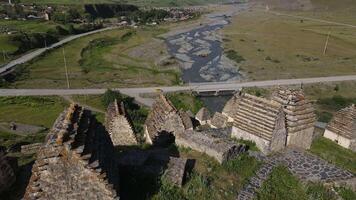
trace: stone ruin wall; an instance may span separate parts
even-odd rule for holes
[[[278,151],[283,149],[286,145],[286,139],[285,117],[281,105],[274,101],[268,100],[244,93],[234,96],[227,104],[224,109],[222,114],[227,115],[233,119],[233,130],[232,137],[239,139],[251,140],[255,142],[258,147],[265,153],[269,153],[272,151]]]
[[[39,151],[34,165],[32,169],[32,174],[24,196],[24,200],[41,199],[56,199],[60,200],[75,199],[79,200],[84,199],[101,199],[106,200],[119,199],[118,194],[118,170],[115,160],[112,159],[113,153],[113,146],[107,133],[100,131],[105,129],[99,127],[94,118],[88,110],[84,110],[80,107],[76,105],[71,105],[69,109],[61,114],[57,119],[46,139],[45,144]]]
[[[137,139],[134,132],[132,127],[133,127],[131,122],[125,110],[125,108],[123,103],[118,104],[117,100],[116,100],[110,104],[107,109],[105,121],[106,128],[109,134],[114,145],[115,146],[127,146],[134,145],[138,144]]]
[[[324,137],[325,137],[332,140],[336,142],[340,145],[346,148],[348,148],[354,151],[356,151],[356,109],[355,104],[345,108],[338,111],[328,124],[326,128],[324,133]]]
[[[146,143],[153,144],[161,144],[166,142],[167,137],[172,134],[174,135],[178,133],[184,132],[185,128],[183,121],[178,111],[174,107],[168,99],[162,95],[159,95],[152,107],[151,111],[146,120],[144,128]]]
[[[44,144],[40,143],[34,143],[32,144],[26,145],[22,145],[21,148],[21,153],[26,154],[33,154],[37,152],[42,146]]]
[[[183,147],[192,149],[199,152],[204,153],[216,159],[220,163],[227,161],[236,157],[241,153],[245,151],[246,149],[245,145],[242,145],[227,139],[219,138],[211,136],[207,133],[194,131],[185,131],[185,132],[177,134],[175,140],[176,144]]]
[[[16,177],[14,169],[11,165],[4,151],[0,150],[0,193],[6,190],[14,184],[16,180]]]
[[[285,115],[282,109],[280,109],[280,111],[276,118],[274,130],[272,134],[271,142],[270,146],[270,150],[273,152],[279,151],[284,149],[286,147],[287,139],[287,132],[286,128]]]
[[[316,121],[316,116],[314,113],[314,109],[310,101],[306,100],[304,93],[300,90],[295,90],[281,89],[273,93],[273,99],[278,102],[283,106],[286,117],[286,122],[288,135],[287,144],[288,145],[299,147],[305,149],[309,149],[313,140],[314,128]]]

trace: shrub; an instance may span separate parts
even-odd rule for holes
[[[106,107],[108,107],[110,103],[114,102],[115,100],[115,99],[119,102],[123,100],[123,97],[120,92],[116,92],[109,89],[104,93],[102,100],[102,104]]]
[[[236,62],[236,63],[240,63],[246,60],[234,50],[227,50],[229,51],[225,52],[227,57],[232,60]]]

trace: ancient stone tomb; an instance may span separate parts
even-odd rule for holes
[[[134,145],[138,144],[135,134],[132,127],[133,127],[130,119],[126,112],[123,102],[119,103],[116,100],[110,104],[107,109],[105,121],[105,125],[108,132],[115,147],[116,146],[127,146]]]
[[[345,148],[351,149],[351,150],[356,152],[356,108],[355,104],[345,108],[338,111],[329,123],[326,128],[324,133],[324,137],[336,142],[336,143]]]
[[[118,168],[113,157],[114,149],[109,136],[105,131],[104,127],[99,125],[89,111],[82,108],[77,105],[72,105],[58,117],[45,142],[38,152],[37,157],[32,169],[32,174],[23,199],[78,199],[101,199],[106,200],[119,199],[118,194]]]
[[[226,104],[223,110],[222,114],[228,117],[227,121],[231,123],[233,127],[232,132],[232,137],[254,141],[261,150],[262,152],[267,153],[274,151],[278,151],[289,145],[307,149],[311,146],[314,129],[314,125],[316,121],[314,110],[310,102],[306,100],[301,90],[279,90],[273,94],[272,99],[268,99],[259,97],[244,93],[235,94]],[[221,124],[224,122],[220,122],[217,124]]]
[[[144,127],[144,135],[146,142],[150,144],[159,145],[166,144],[170,142],[174,142],[174,135],[183,132],[188,129],[192,129],[191,125],[186,122],[187,116],[182,116],[179,112],[164,95],[159,95],[153,105],[151,111],[146,120]]]

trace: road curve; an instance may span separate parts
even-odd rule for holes
[[[138,94],[147,93],[154,93],[159,89],[165,92],[192,91],[200,92],[219,91],[226,91],[237,90],[244,87],[259,87],[295,85],[302,84],[320,83],[327,82],[352,81],[356,81],[356,75],[352,75],[348,76],[342,76],[322,77],[310,78],[290,79],[270,80],[264,81],[242,82],[217,82],[199,83],[195,83],[185,86],[156,87],[136,88],[114,88],[112,89],[131,96],[138,96]],[[107,89],[0,89],[0,96],[36,96],[59,95],[82,95],[99,94],[103,94]]]
[[[109,28],[104,28],[88,32],[71,36],[67,37],[62,40],[58,42],[53,44],[46,48],[41,48],[26,54],[14,60],[13,60],[2,67],[0,69],[0,74],[2,74],[10,70],[17,65],[25,63],[41,55],[47,51],[51,50],[69,42],[78,38],[97,33],[105,31],[114,29],[120,27],[107,27]]]

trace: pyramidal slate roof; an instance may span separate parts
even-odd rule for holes
[[[204,107],[202,108],[198,111],[198,112],[195,117],[200,121],[206,121],[211,119],[211,115],[208,109]]]
[[[327,129],[335,133],[348,139],[356,139],[356,107],[354,104],[350,106],[340,110],[335,115],[329,123],[326,128]]]

